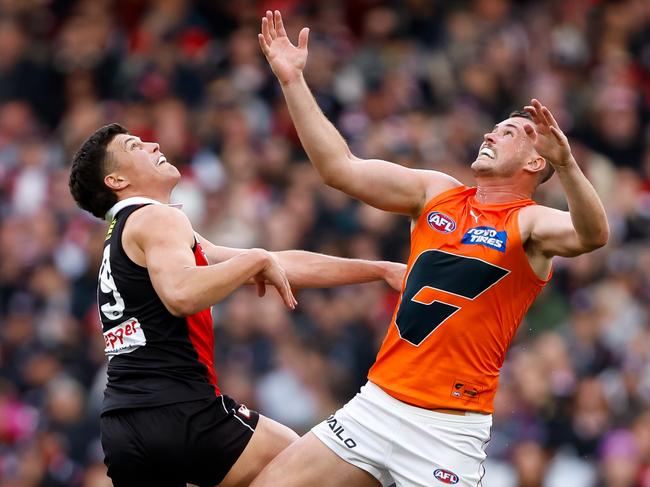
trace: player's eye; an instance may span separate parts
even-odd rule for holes
[[[507,130],[503,133],[506,135],[513,136],[514,134],[512,130]]]

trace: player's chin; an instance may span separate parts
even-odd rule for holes
[[[179,171],[176,167],[166,163],[166,168],[161,176],[166,180],[173,182],[174,186],[181,178],[181,175]]]
[[[490,160],[484,157],[478,156],[470,166],[473,171],[478,172],[483,172],[491,167],[490,164]]]
[[[164,163],[162,168],[168,173],[177,177],[180,177],[180,172],[177,167],[169,163]]]

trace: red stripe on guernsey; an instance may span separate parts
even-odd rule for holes
[[[214,387],[216,396],[221,394],[217,384],[217,377],[214,366],[214,335],[212,317],[210,307],[186,318],[189,332],[189,337],[198,355],[199,361],[204,364],[207,370],[207,377],[209,381]],[[199,243],[200,242],[196,242],[194,253],[196,264],[199,266],[209,265],[207,259]]]

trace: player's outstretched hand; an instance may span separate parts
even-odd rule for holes
[[[287,307],[293,310],[297,306],[297,301],[294,296],[284,268],[279,263],[276,257],[268,251],[269,262],[265,269],[253,277],[257,287],[259,297],[264,296],[266,290],[265,286],[267,282],[275,287],[285,303]]]
[[[528,136],[532,138],[537,152],[555,167],[561,167],[569,164],[572,158],[570,148],[567,137],[562,131],[554,117],[548,108],[540,103],[538,99],[531,99],[531,105],[523,109],[531,115],[533,124],[525,124],[524,129]]]
[[[306,63],[308,52],[307,48],[309,32],[309,28],[304,28],[299,32],[298,47],[294,46],[289,39],[285,30],[280,12],[276,9],[274,13],[269,10],[262,19],[261,26],[261,32],[258,37],[261,48],[269,63],[274,73],[282,84],[286,84],[298,79],[301,75]]]
[[[406,271],[406,265],[400,263],[390,262],[385,262],[383,263],[385,271],[384,279],[394,290],[401,291],[404,278]]]

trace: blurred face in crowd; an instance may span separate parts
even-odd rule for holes
[[[108,145],[108,151],[113,161],[114,167],[112,172],[106,176],[107,184],[113,189],[126,187],[125,182],[134,190],[150,195],[160,191],[170,191],[180,179],[180,174],[177,168],[168,161],[160,150],[158,143],[150,142],[143,142],[139,137],[129,134],[117,134]],[[113,179],[108,182],[112,175]]]
[[[531,122],[523,117],[511,117],[497,124],[492,131],[484,135],[484,141],[479,150],[479,154],[471,166],[475,176],[480,177],[498,177],[502,178],[514,176],[524,171],[535,172],[544,168],[544,159],[540,157],[534,147],[532,139],[525,132],[523,127]]]

